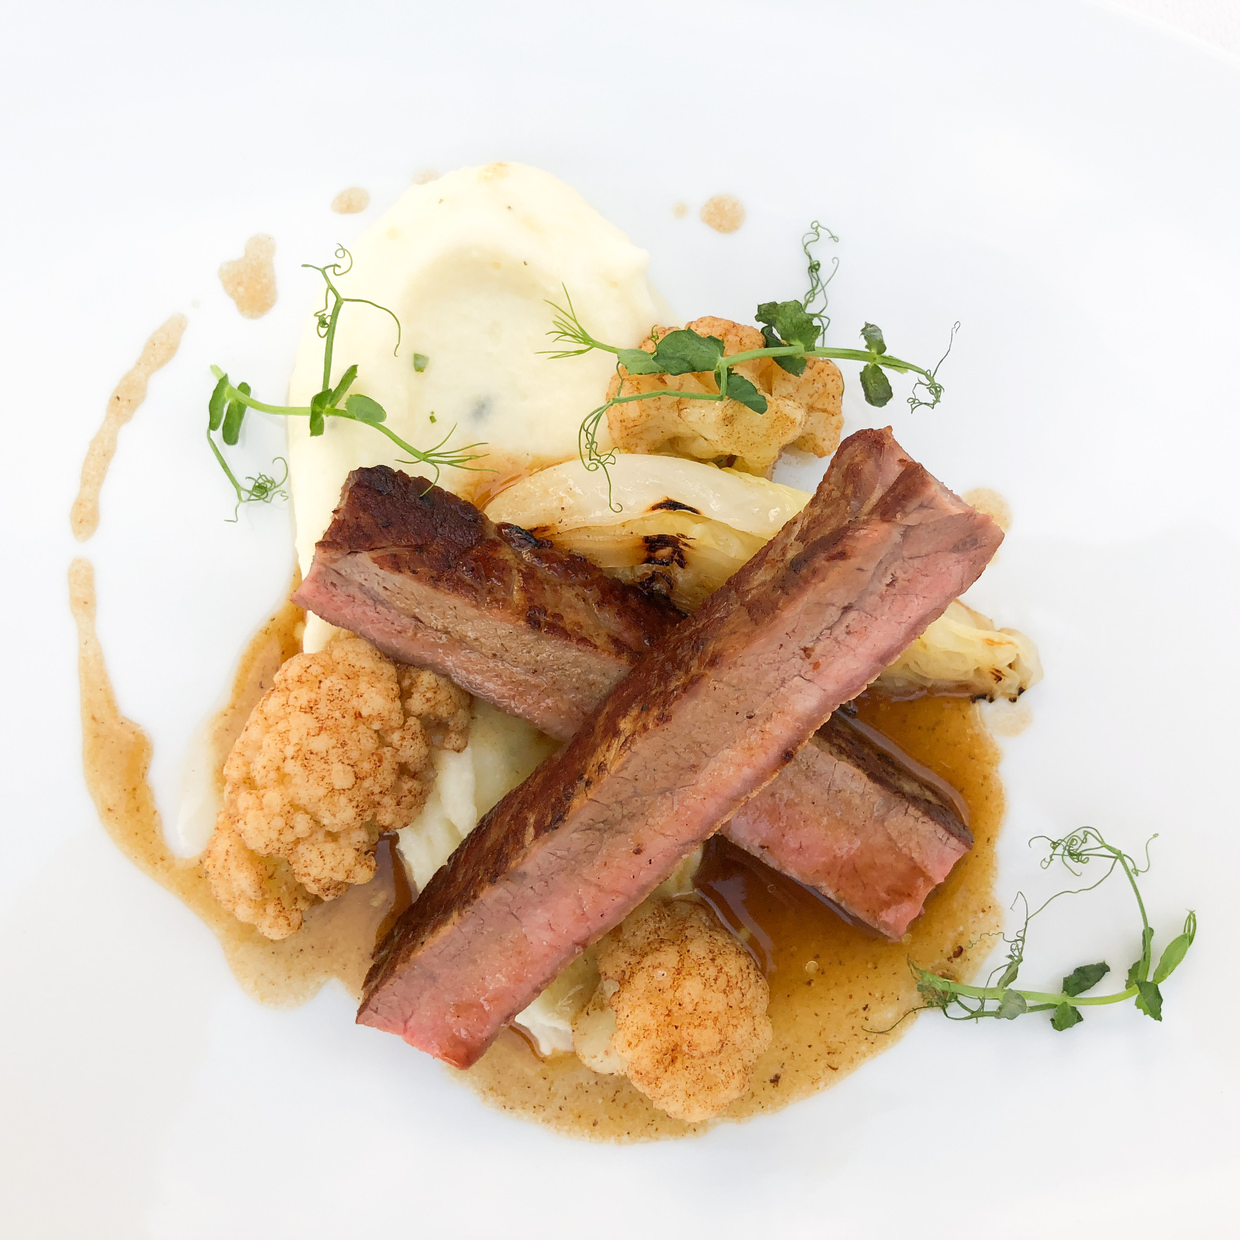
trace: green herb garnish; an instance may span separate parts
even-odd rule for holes
[[[762,330],[764,347],[726,356],[722,340],[686,329],[673,330],[656,341],[653,351],[609,345],[592,336],[578,318],[568,291],[564,288],[564,306],[548,301],[554,313],[551,337],[561,347],[547,352],[554,359],[578,356],[597,350],[615,355],[618,374],[623,367],[617,394],[585,416],[579,429],[579,454],[586,469],[607,471],[615,459],[614,450],[603,454],[598,446],[598,428],[609,409],[619,404],[662,397],[719,402],[731,398],[760,415],[767,411],[766,397],[748,379],[733,370],[742,363],[768,356],[789,373],[801,375],[811,357],[862,361],[861,386],[867,403],[881,408],[894,394],[885,371],[918,376],[908,401],[911,410],[937,405],[944,391],[936,376],[952,345],[931,371],[888,354],[881,329],[867,322],[861,331],[865,349],[829,348],[818,343],[828,327],[826,287],[838,266],[837,258],[826,281],[821,276],[821,262],[813,256],[812,247],[824,232],[835,242],[838,238],[816,220],[801,241],[807,259],[810,285],[804,299],[759,304],[755,317]],[[713,373],[715,392],[688,392],[675,389],[624,394],[624,380],[631,375],[675,374]],[[960,323],[953,325],[952,339]]]
[[[247,410],[288,417],[308,417],[311,436],[323,435],[327,418],[338,418],[368,424],[409,454],[410,460],[401,463],[419,465],[433,470],[436,483],[443,468],[479,469],[470,464],[486,454],[472,451],[485,445],[476,442],[455,450],[445,448],[456,428],[428,450],[417,449],[384,425],[388,414],[376,400],[359,392],[349,392],[359,374],[357,365],[348,367],[334,388],[331,384],[334,338],[342,307],[351,303],[368,305],[390,316],[396,327],[395,355],[401,344],[401,325],[394,312],[368,299],[343,296],[333,281],[349,272],[353,258],[342,245],[334,251],[337,261],[321,267],[306,263],[302,266],[321,273],[326,285],[323,308],[316,312],[316,331],[324,341],[323,387],[306,407],[272,405],[253,399],[249,383],[232,383],[227,374],[215,365],[211,369],[217,381],[209,401],[208,444],[236,493],[234,521],[243,502],[269,502],[277,496],[286,498],[287,462],[284,477],[278,482],[264,473],[239,482],[215,438],[217,433],[224,446],[236,446]],[[413,355],[414,370],[424,370],[428,361],[424,354]]]
[[[1025,901],[1026,917],[1020,930],[1011,938],[1004,937],[1009,949],[1006,961],[995,970],[985,986],[969,986],[940,974],[912,966],[924,1007],[938,1009],[953,1020],[978,1020],[989,1017],[1009,1020],[1032,1013],[1050,1012],[1052,1028],[1063,1031],[1083,1021],[1081,1008],[1134,1001],[1138,1010],[1161,1022],[1163,998],[1159,987],[1183,960],[1197,933],[1196,913],[1188,912],[1182,932],[1165,947],[1155,967],[1152,949],[1154,937],[1136,879],[1149,868],[1147,843],[1145,866],[1138,866],[1132,857],[1107,842],[1096,829],[1086,827],[1061,840],[1048,840],[1049,854],[1041,863],[1044,870],[1058,860],[1077,878],[1092,859],[1106,863],[1105,873],[1091,885],[1058,892],[1031,913]],[[1131,887],[1141,918],[1140,954],[1129,968],[1123,989],[1104,995],[1087,995],[1112,970],[1105,962],[1080,965],[1062,978],[1059,992],[1017,989],[1015,984],[1024,961],[1028,924],[1059,897],[1093,891],[1118,869],[1122,871]]]

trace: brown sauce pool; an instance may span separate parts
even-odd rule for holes
[[[862,699],[860,716],[957,789],[967,804],[976,845],[932,898],[904,942],[891,943],[865,928],[849,925],[818,897],[720,840],[711,842],[697,880],[699,892],[752,947],[770,983],[773,1044],[758,1067],[751,1092],[728,1108],[725,1118],[741,1119],[776,1110],[830,1086],[872,1056],[892,1046],[914,1024],[914,1017],[883,1033],[919,1004],[908,961],[967,979],[979,969],[992,945],[981,936],[999,929],[1002,917],[994,895],[995,845],[1003,810],[997,748],[970,701],[926,697],[900,702]],[[475,1067],[456,1074],[490,1105],[573,1136],[620,1142],[666,1139],[705,1130],[711,1123],[691,1125],[664,1115],[622,1078],[598,1076],[569,1054],[542,1061],[516,1032],[506,1032]]]
[[[71,608],[77,625],[84,768],[87,784],[104,826],[117,846],[131,861],[195,912],[216,935],[232,970],[245,991],[262,1003],[289,1008],[309,1000],[330,978],[336,978],[357,998],[377,939],[385,929],[399,897],[406,907],[410,897],[402,869],[394,879],[390,841],[381,841],[376,879],[308,912],[301,932],[275,943],[235,919],[215,901],[198,860],[178,858],[168,846],[148,778],[152,743],[142,729],[119,712],[95,629],[96,602],[93,569],[87,559],[75,559],[69,573]],[[221,796],[223,762],[250,712],[282,662],[299,649],[303,612],[287,603],[258,631],[241,658],[228,703],[213,719],[208,742]]]
[[[860,717],[958,790],[967,804],[976,845],[931,900],[903,943],[890,943],[866,928],[847,924],[825,901],[721,840],[711,841],[697,879],[699,893],[752,948],[771,985],[772,1046],[760,1064],[751,1091],[728,1110],[726,1118],[741,1119],[776,1110],[829,1086],[908,1031],[912,1018],[885,1033],[918,1003],[907,962],[970,977],[990,950],[983,936],[1002,924],[993,892],[994,848],[1003,808],[997,749],[973,704],[963,699],[922,698],[898,702],[862,699]],[[411,899],[408,882],[387,838],[379,843],[379,872],[373,881],[309,912],[301,932],[272,943],[225,912],[214,900],[197,859],[180,859],[169,850],[147,777],[152,745],[143,730],[119,713],[95,630],[95,589],[90,562],[78,558],[70,569],[71,606],[78,626],[84,770],[104,827],[126,856],[195,912],[214,931],[241,986],[260,1003],[288,1007],[307,1001],[332,977],[358,998],[374,946]],[[471,1071],[455,1073],[487,1104],[575,1137],[616,1142],[668,1139],[706,1130],[712,1122],[690,1126],[659,1111],[623,1078],[596,1075],[567,1053],[543,1061],[524,1037],[509,1029]],[[222,765],[252,708],[283,661],[299,650],[303,613],[288,602],[258,631],[242,656],[227,703],[206,733],[218,793],[222,796]]]

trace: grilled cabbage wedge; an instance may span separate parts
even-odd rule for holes
[[[739,471],[675,456],[619,453],[607,472],[585,470],[577,459],[552,466],[522,478],[492,499],[484,511],[493,521],[514,523],[560,548],[579,553],[618,578],[663,589],[684,611],[693,611],[809,501],[808,493]],[[1042,676],[1034,642],[1014,629],[999,629],[986,617],[957,600],[875,681],[874,689],[897,698],[927,693],[1014,700]]]

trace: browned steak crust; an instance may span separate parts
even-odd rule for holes
[[[339,505],[295,600],[327,621],[363,635],[394,658],[429,667],[555,737],[570,737],[645,649],[682,617],[668,602],[613,580],[578,555],[561,552],[513,525],[497,526],[465,500],[385,466],[354,470],[346,482]]]

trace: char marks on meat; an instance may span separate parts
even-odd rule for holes
[[[495,525],[471,504],[421,479],[382,466],[355,470],[347,477],[340,504],[294,601],[333,624],[362,635],[394,659],[429,667],[561,740],[573,735],[642,653],[682,617],[668,602],[610,579],[582,557],[562,552],[515,525]]]
[[[1003,536],[991,520],[961,502],[902,452],[887,431],[862,431],[842,444],[812,501],[694,614],[647,651],[568,745],[492,809],[389,932],[367,978],[358,1021],[399,1034],[413,1045],[461,1067],[474,1063],[509,1019],[530,1002],[567,962],[636,907],[688,852],[774,778],[838,706],[857,694],[981,572]]]

